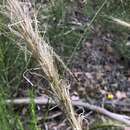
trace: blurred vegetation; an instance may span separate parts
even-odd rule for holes
[[[39,17],[44,16],[40,18],[41,24],[41,26],[43,25],[45,29],[45,20],[46,22],[46,29],[47,27],[46,33],[48,40],[60,55],[64,57],[70,57],[75,46],[78,44],[79,40],[82,36],[87,27],[86,25],[89,24],[95,15],[95,14],[101,6],[104,1],[105,0],[94,1],[88,0],[86,5],[82,7],[81,6],[77,1],[71,1],[73,2],[63,0],[59,0],[57,1],[49,2],[46,8],[41,9],[41,13],[39,13]],[[129,60],[129,46],[127,50],[127,48],[126,43],[129,35],[129,31],[130,29],[117,24],[112,21],[109,17],[114,16],[112,17],[118,18],[127,22],[129,22],[130,17],[129,13],[130,11],[129,4],[130,6],[130,1],[128,0],[117,0],[119,1],[113,0],[108,0],[105,5],[98,15],[97,15],[95,20],[93,22],[94,27],[100,26],[100,33],[104,34],[105,33],[109,33],[113,35],[113,46],[117,52],[127,60]],[[89,19],[86,21],[76,21],[82,23],[82,25],[74,24],[70,23],[72,22],[71,20],[77,19],[76,12],[80,13],[81,11],[81,15],[80,17],[82,20],[82,17]],[[93,35],[92,32],[91,28],[89,28],[86,33],[84,38],[87,39],[91,39]],[[119,49],[122,48],[122,45],[124,49]],[[81,45],[80,43],[79,47],[79,49]]]
[[[71,16],[72,14],[73,16],[73,12],[71,12],[71,9],[72,3],[69,2],[64,0],[59,0],[51,2],[47,5],[48,11],[46,11],[46,15],[43,9],[43,15],[45,14],[47,17],[47,30],[46,34],[48,38],[48,39],[51,44],[56,50],[60,55],[65,56],[70,56],[72,51],[73,50],[81,35],[82,34],[78,31],[74,31],[75,27],[70,24],[68,20],[69,20],[69,12]],[[45,21],[41,19],[40,21]],[[44,22],[43,25],[45,25]],[[68,18],[67,16],[68,14]]]
[[[83,16],[88,18],[88,23],[91,21],[95,14],[105,0],[88,0],[84,7],[80,8],[77,3],[72,1],[66,0],[51,0],[45,5],[40,9],[39,13],[38,18],[41,24],[39,25],[41,30],[41,36],[47,36],[46,40],[49,41],[59,55],[61,55],[64,59],[70,57],[72,52],[86,28],[86,21],[81,25],[77,25],[72,23],[73,19],[77,18],[75,14],[76,10],[81,11]],[[15,91],[16,93],[23,79],[23,72],[28,68],[34,66],[34,62],[29,55],[25,53],[16,46],[13,42],[21,42],[12,35],[9,31],[6,24],[7,24],[8,20],[1,15],[0,16],[0,91],[0,95],[4,93],[5,98],[11,98],[11,97]],[[102,33],[106,33],[106,32],[110,33],[114,36],[113,41],[115,49],[119,54],[127,60],[130,60],[130,47],[126,46],[127,40],[129,35],[130,29],[127,28],[120,25],[117,25],[108,18],[111,16],[127,21],[130,21],[130,13],[129,15],[130,10],[129,6],[130,4],[130,0],[108,0],[107,3],[98,15],[93,23],[94,27],[100,25],[102,29],[101,28]],[[4,100],[0,97],[0,129],[5,130],[11,130],[15,127],[21,130],[23,130],[22,125],[20,119],[14,118],[18,116],[16,115],[14,116],[13,110],[8,113],[8,108],[5,104],[3,105]],[[32,126],[35,130],[39,129],[36,126],[37,120],[36,122],[35,108],[32,102],[31,110],[33,118],[32,122]],[[86,35],[86,39],[92,38],[92,31],[93,30],[89,29]],[[39,1],[34,1],[38,6]],[[18,126],[16,126],[16,119],[18,123]],[[45,28],[46,32],[42,32]]]
[[[119,25],[114,22],[110,19],[109,19],[111,16],[116,18],[120,19],[129,23],[130,21],[130,17],[129,13],[130,11],[129,4],[130,6],[130,1],[128,0],[117,0],[119,1],[113,0],[109,0],[105,6],[102,10],[100,14],[96,19],[94,23],[96,27],[97,26],[99,25],[101,26],[102,34],[105,33],[109,33],[113,35],[113,46],[118,53],[120,57],[122,57],[125,61],[126,65],[129,62],[130,58],[130,47],[125,44],[127,43],[130,35],[130,28]],[[100,6],[101,4],[104,0],[98,0],[100,1],[92,2],[94,1],[89,1],[87,5],[90,11],[87,12],[87,6],[86,9],[86,15],[93,16],[95,12]]]

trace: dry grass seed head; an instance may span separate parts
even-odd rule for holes
[[[17,0],[7,0],[8,4],[8,8],[7,6],[8,11],[6,12],[11,12],[11,18],[12,25],[10,25],[11,31],[13,31],[17,36],[21,36],[26,42],[28,48],[32,53],[32,54],[38,62],[46,75],[47,75],[49,81],[51,85],[51,89],[54,93],[56,97],[53,97],[60,105],[63,111],[65,112],[66,116],[70,123],[73,129],[77,130],[81,130],[81,126],[79,122],[76,120],[74,112],[71,101],[69,96],[69,92],[67,88],[67,84],[62,82],[61,83],[62,79],[60,79],[57,68],[56,68],[54,59],[54,55],[56,56],[53,50],[40,35],[39,32],[38,27],[38,23],[36,17],[36,15],[30,16],[30,12],[24,10],[27,10],[26,5],[20,5],[19,1]]]

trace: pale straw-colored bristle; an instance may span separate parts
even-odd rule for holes
[[[10,30],[16,35],[24,40],[25,40],[27,48],[31,52],[33,56],[37,61],[40,65],[47,77],[49,82],[50,82],[51,90],[54,93],[53,98],[59,105],[60,103],[61,108],[64,112],[65,113],[67,118],[70,123],[73,130],[82,130],[81,125],[76,118],[75,115],[70,98],[69,93],[68,86],[63,79],[60,79],[60,76],[57,69],[54,58],[59,58],[57,54],[54,52],[52,47],[40,36],[37,23],[38,23],[35,13],[33,16],[29,9],[28,9],[31,4],[30,4],[29,0],[27,0],[25,5],[21,2],[17,0],[7,0],[7,13],[5,14],[11,14],[7,16],[10,18],[11,23],[9,26]],[[28,1],[28,5],[27,3]]]
[[[126,27],[130,28],[130,23],[122,20],[118,18],[110,17],[110,19],[111,19],[118,24],[123,26]]]

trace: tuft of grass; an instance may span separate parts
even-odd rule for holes
[[[36,110],[36,104],[34,102],[32,94],[31,95],[32,98],[31,99],[30,109],[31,113],[31,121],[30,126],[31,130],[40,130],[40,128],[38,128],[37,124],[38,124],[36,112],[35,108]]]
[[[1,83],[0,81],[0,86],[4,88],[6,87],[6,91],[12,91],[16,92],[20,84],[21,84],[22,78],[23,73],[25,70],[30,64],[30,58],[32,57],[28,56],[27,57],[27,62],[25,59],[24,53],[20,50],[18,50],[18,47],[13,45],[13,41],[12,41],[3,35],[1,36],[0,37],[0,79]],[[11,96],[11,93],[8,95]],[[11,87],[14,86],[14,88]]]
[[[72,3],[64,0],[54,0],[53,3],[48,4],[49,8],[46,14],[50,16],[50,17],[47,18],[47,24],[48,28],[46,34],[49,39],[50,43],[62,57],[63,56],[69,57],[75,46],[82,34],[81,35],[80,29],[81,31],[80,27],[72,25],[71,25],[70,21],[71,17],[71,14],[73,18],[73,12],[71,8],[73,8],[73,7]],[[70,17],[69,15],[70,13]],[[43,11],[44,13],[44,10]]]
[[[5,100],[7,96],[3,93],[5,93],[4,90],[1,89],[0,98],[0,129],[5,130],[10,130],[18,128],[21,128],[18,130],[24,130],[22,128],[22,124],[21,127],[19,123],[18,122],[17,124],[18,120],[16,117],[16,112],[14,115],[13,108],[11,105],[7,105],[5,101]]]
[[[5,93],[1,88],[0,99],[0,129],[3,130],[11,130],[15,129],[22,130],[28,129],[25,127],[27,127],[32,130],[40,130],[40,129],[37,125],[38,121],[37,120],[36,109],[35,104],[33,100],[33,98],[31,95],[31,100],[32,98],[31,103],[29,109],[30,112],[28,116],[30,116],[31,117],[29,121],[30,123],[25,125],[24,127],[22,120],[21,122],[21,118],[18,114],[18,113],[15,112],[15,114],[13,108],[14,106],[6,104],[6,101],[5,103],[7,96],[6,97]],[[29,126],[26,126],[27,125]]]
[[[82,130],[80,122],[76,119],[69,94],[68,86],[63,79],[61,79],[56,66],[55,62],[54,57],[57,58],[57,56],[52,47],[51,48],[44,39],[40,36],[38,26],[38,22],[35,13],[30,16],[31,12],[30,13],[28,7],[25,8],[26,5],[22,6],[19,1],[15,0],[7,0],[8,5],[7,6],[7,11],[6,13],[8,17],[10,18],[11,22],[10,29],[15,35],[19,37],[25,41],[24,46],[27,46],[29,52],[30,51],[31,52],[33,56],[37,61],[41,67],[41,68],[46,75],[47,78],[50,83],[50,87],[53,94],[54,93],[52,96],[58,104],[60,104],[61,109],[63,110],[70,124],[74,130]],[[9,15],[8,16],[9,12],[11,12],[11,15]],[[23,47],[22,44],[19,46]],[[32,3],[27,3],[30,4]]]

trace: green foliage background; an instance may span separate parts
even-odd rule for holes
[[[28,68],[35,66],[35,62],[29,55],[25,53],[16,46],[15,42],[23,42],[18,40],[14,35],[10,33],[7,27],[8,21],[3,15],[0,15],[0,96],[1,94],[0,101],[0,129],[5,130],[11,130],[15,128],[22,130],[24,129],[21,122],[19,117],[15,114],[14,114],[13,110],[8,109],[9,107],[4,103],[4,99],[8,98],[12,98],[13,93],[17,93],[17,90],[23,80],[23,72]],[[75,8],[75,1],[71,2],[68,0],[53,0],[55,1],[50,0],[45,7],[41,9],[38,17],[41,23],[40,26],[41,31],[46,29],[46,32],[41,32],[41,35],[47,37],[46,39],[54,48],[59,55],[65,60],[71,55],[74,48],[78,42],[84,31],[86,27],[82,26],[78,27],[69,23],[68,15],[73,15]],[[109,19],[110,15],[111,16],[130,22],[130,0],[109,0],[98,16],[97,16],[95,21],[92,24],[96,26],[101,25],[103,32],[108,32],[113,34],[114,36],[113,40],[115,49],[121,56],[125,57],[126,61],[130,59],[130,49],[125,44],[129,35],[130,29],[116,24]],[[97,11],[100,7],[104,0],[89,0],[83,9],[83,15],[89,17],[90,21],[94,16]],[[36,126],[37,120],[36,122],[35,108],[33,104],[30,108],[31,112],[32,110],[33,122],[34,122],[31,128],[39,129]],[[87,33],[88,33],[86,38],[92,37],[92,32],[90,28]],[[34,1],[37,3],[39,1]]]

